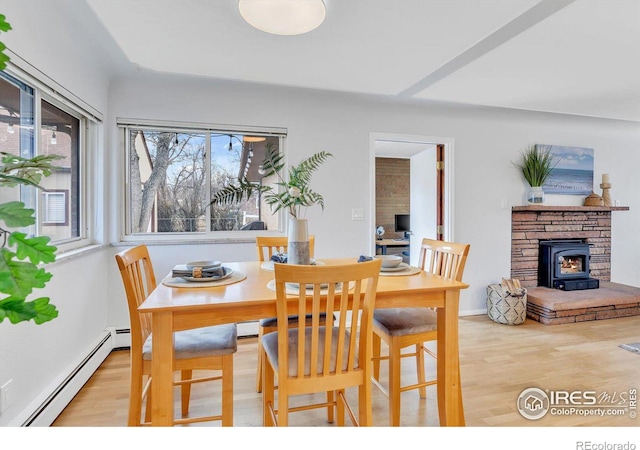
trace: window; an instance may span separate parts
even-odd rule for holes
[[[63,191],[61,192],[42,192],[43,199],[42,203],[43,207],[43,225],[68,225],[67,202],[67,191]]]
[[[84,200],[86,194],[83,188],[85,144],[90,124],[95,124],[95,118],[84,113],[82,109],[36,80],[17,70],[0,72],[0,150],[27,158],[43,155],[57,155],[61,158],[55,161],[56,168],[50,176],[41,178],[40,184],[45,190],[24,186],[0,189],[0,202],[18,200],[36,211],[36,224],[25,230],[29,235],[49,236],[53,244],[63,251],[86,244]]]
[[[211,194],[241,177],[257,184],[273,184],[275,180],[266,179],[259,171],[267,146],[280,150],[285,134],[279,130],[230,130],[204,126],[176,127],[170,125],[148,124],[125,124],[123,120],[119,125],[124,129],[125,148],[127,155],[127,165],[126,234],[197,233],[226,232],[245,230],[279,230],[278,216],[272,214],[269,206],[265,205],[257,192],[250,198],[234,204],[210,206]]]

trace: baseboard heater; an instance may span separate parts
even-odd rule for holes
[[[112,350],[111,343],[111,333],[107,333],[89,353],[71,372],[35,410],[22,424],[23,427],[36,426],[49,426],[63,410],[91,376]],[[94,366],[89,373],[84,373],[82,379],[80,376],[85,368],[90,362]]]

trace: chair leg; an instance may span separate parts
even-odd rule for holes
[[[346,395],[344,389],[337,390],[339,391],[332,392],[336,399],[337,421],[337,426],[344,426],[345,422],[345,405],[343,400],[343,396]]]
[[[381,339],[379,335],[374,332],[372,341],[373,351],[373,376],[376,380],[380,381],[380,360],[379,358],[381,354]]]
[[[421,342],[420,344],[416,344],[415,348],[416,354],[416,363],[417,377],[418,383],[425,383],[425,376],[424,353],[423,345]],[[423,386],[419,388],[419,394],[420,398],[426,398],[426,388],[427,387]]]
[[[389,416],[389,420],[390,426],[400,426],[400,421],[401,375],[401,349],[397,342],[392,338],[389,343]]]
[[[332,405],[327,407],[327,419],[328,423],[333,423],[334,421],[334,411],[335,407]],[[327,403],[331,403],[335,400],[335,395],[334,391],[327,391],[326,394]]]
[[[189,408],[191,388],[191,383],[185,383],[181,385],[181,409],[182,417],[186,417],[189,412]],[[181,370],[181,380],[184,381],[192,379],[192,370]]]
[[[222,426],[233,426],[233,354],[231,354],[222,356]]]
[[[273,422],[270,410],[270,405],[275,411],[275,406],[274,402],[275,398],[275,394],[274,379],[275,375],[271,365],[266,358],[266,353],[262,349],[260,356],[262,363],[262,386],[263,408],[263,426],[274,426],[277,424]]]
[[[144,421],[148,423],[150,423],[152,419],[152,393],[150,388],[146,398],[145,416]]]
[[[258,337],[258,349],[257,347],[258,353],[257,375],[256,382],[256,392],[262,392],[262,379],[263,363],[261,355],[262,353],[262,346],[261,339],[264,334],[264,327],[259,326]]]
[[[129,412],[128,421],[128,426],[139,426],[140,424],[142,403],[142,394],[143,378],[141,365],[136,363],[132,358],[131,364],[130,385]],[[147,399],[148,403],[149,399]]]

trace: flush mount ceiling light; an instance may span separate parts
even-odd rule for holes
[[[326,12],[323,0],[239,0],[239,11],[243,18],[252,26],[264,32],[281,35],[296,35],[306,33],[318,27],[324,20]]]

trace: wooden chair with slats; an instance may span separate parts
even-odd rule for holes
[[[372,426],[371,373],[372,340],[371,325],[381,261],[376,260],[367,262],[342,265],[312,266],[275,264],[275,278],[278,326],[277,331],[262,336],[263,382],[263,418],[265,426],[288,426],[290,413],[319,408],[328,408],[328,421],[332,422],[335,416],[338,425],[345,425],[345,410],[355,425]],[[290,407],[290,396],[326,392],[327,402]],[[358,390],[358,418],[354,413],[345,398],[345,389],[356,386]],[[299,320],[294,328],[286,321],[291,307],[302,316],[311,314],[311,326]],[[324,326],[321,320],[321,313],[327,318],[335,313],[338,318],[336,325]],[[301,285],[308,288],[297,293],[289,291]],[[278,385],[277,405],[275,398],[275,388],[276,380]]]
[[[279,236],[258,236],[256,239],[256,245],[259,261],[263,262],[270,261],[272,256],[279,253],[286,254],[288,247],[288,241],[287,237]],[[261,319],[259,322],[258,335],[258,355],[261,355],[261,336],[267,333],[272,332],[277,330],[277,319],[274,317]],[[262,392],[262,362],[258,357],[258,364],[256,382],[256,392]],[[310,258],[314,257],[315,236],[309,236]],[[298,315],[293,315],[289,317],[289,322],[292,326],[296,326],[298,319]],[[324,317],[321,319],[324,321]]]
[[[181,408],[182,418],[174,419],[174,424],[183,424],[208,421],[221,421],[223,426],[233,426],[233,355],[237,349],[237,324],[226,324],[182,331],[174,333],[174,371],[181,371],[181,378],[173,384],[181,387]],[[131,332],[131,373],[128,426],[149,425],[151,406],[151,393],[152,320],[151,315],[138,313],[138,307],[156,286],[156,281],[150,257],[146,246],[140,245],[114,255],[122,277],[128,304]],[[199,417],[188,417],[191,387],[193,383],[222,380],[222,409],[221,414]],[[221,371],[220,375],[193,378],[193,370]],[[142,421],[142,407],[146,397],[146,409],[144,421]]]
[[[374,311],[373,324],[373,382],[389,399],[389,422],[391,426],[400,426],[400,403],[401,393],[410,390],[419,389],[420,398],[426,398],[426,386],[437,384],[437,380],[426,380],[424,360],[425,353],[435,358],[436,354],[425,346],[425,342],[437,340],[437,312],[429,308],[381,308]],[[422,239],[419,258],[419,267],[427,272],[433,273],[452,280],[461,281],[470,247],[470,244],[453,243],[428,239]],[[416,357],[417,384],[401,386],[401,360],[407,357]],[[380,382],[380,360],[389,360],[389,373],[388,390]],[[388,345],[388,356],[381,356],[381,340]],[[408,353],[402,353],[403,348],[415,345],[415,351]]]

